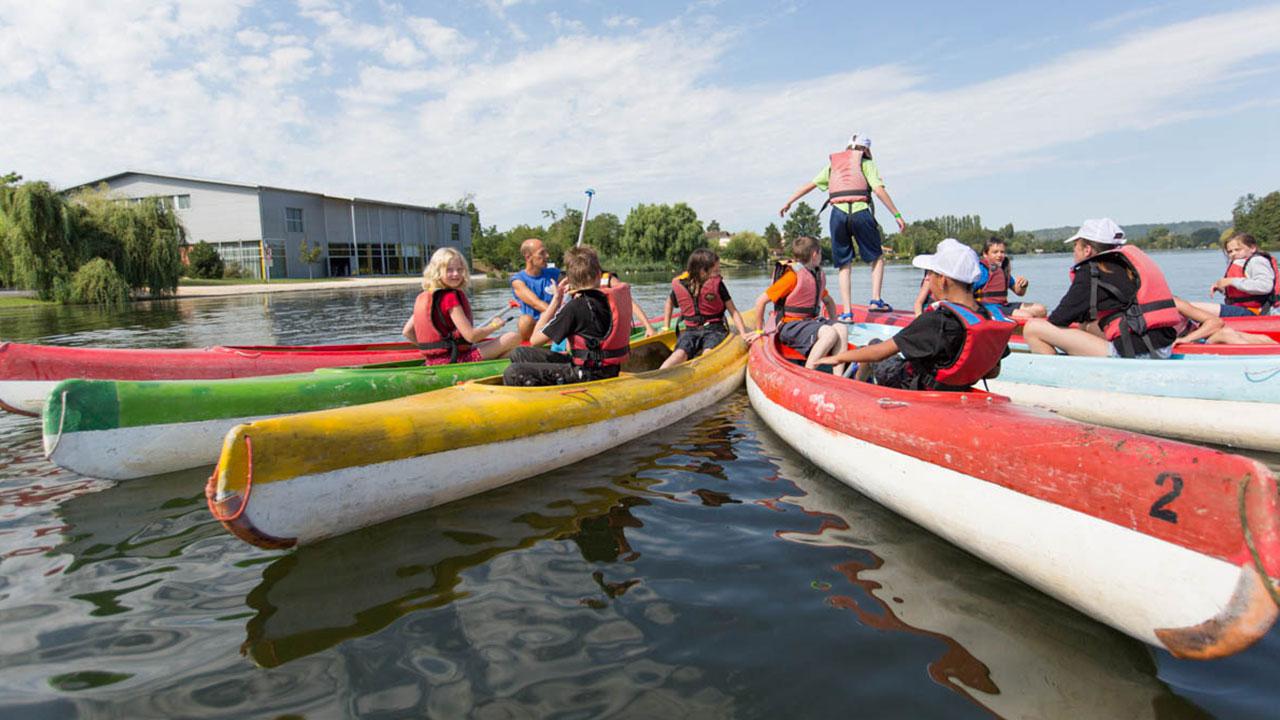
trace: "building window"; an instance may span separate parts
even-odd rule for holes
[[[456,223],[451,224],[451,229],[450,233],[451,241],[455,244],[460,244],[460,225]]]
[[[299,233],[304,232],[303,219],[303,209],[286,207],[285,210],[286,228],[286,232]]]
[[[186,209],[190,208],[190,195],[185,194],[175,196],[176,202],[176,207],[179,209]]]

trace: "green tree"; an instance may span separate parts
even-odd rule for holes
[[[76,303],[90,304],[119,305],[123,304],[129,299],[130,291],[129,285],[120,275],[113,264],[105,258],[94,258],[78,268],[71,278],[69,300]]]
[[[632,259],[665,261],[669,266],[676,267],[682,265],[693,250],[705,246],[705,232],[694,211],[686,203],[678,203],[673,206],[640,204],[632,209],[623,224],[622,253]]]
[[[782,229],[784,239],[789,242],[800,236],[806,236],[816,238],[821,238],[822,230],[818,213],[809,205],[805,201],[800,201],[785,222]]]
[[[308,278],[313,279],[313,266],[321,259],[322,253],[322,248],[319,243],[313,245],[308,243],[305,238],[301,242],[299,248],[299,260],[308,266]]]
[[[81,253],[77,246],[72,215],[62,197],[46,182],[28,182],[20,185],[0,185],[0,274],[5,283],[33,290],[43,300],[68,300],[70,274],[78,267]]]
[[[776,224],[771,222],[765,229],[764,233],[764,237],[770,249],[780,249],[782,246],[782,236]]]
[[[1211,247],[1217,245],[1220,232],[1217,229],[1210,227],[1201,228],[1191,233],[1190,238],[1196,247]]]
[[[714,219],[707,225],[706,230],[708,232],[721,232],[721,227],[717,220]]]
[[[201,241],[191,247],[187,255],[189,272],[190,276],[194,278],[222,278],[225,270],[224,262],[214,246],[207,242]]]
[[[725,257],[746,264],[761,264],[768,258],[769,248],[767,242],[763,236],[750,231],[742,231],[733,235],[721,254]]]
[[[1260,198],[1250,194],[1239,199],[1233,211],[1233,226],[1236,231],[1252,235],[1261,246],[1273,248],[1280,244],[1280,191],[1274,191]]]
[[[22,176],[15,172],[10,172],[0,176],[0,186],[14,185],[22,180]]]

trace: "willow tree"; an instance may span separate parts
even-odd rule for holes
[[[152,297],[175,292],[182,270],[180,247],[185,241],[185,231],[172,209],[157,198],[147,198],[137,202],[126,202],[110,196],[101,190],[77,193],[72,199],[83,213],[78,217],[77,232],[82,239],[87,258],[101,257],[111,261],[132,289],[146,289]]]
[[[71,274],[79,264],[81,255],[65,201],[49,184],[42,182],[29,182],[15,186],[0,186],[0,275],[6,284],[35,290],[40,300],[65,299]]]

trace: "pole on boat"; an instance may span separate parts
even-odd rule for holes
[[[576,246],[581,246],[585,232],[585,228],[589,214],[592,198],[595,193],[594,189],[588,188],[585,192],[587,197],[579,234],[576,244]]]

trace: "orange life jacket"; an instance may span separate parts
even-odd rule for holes
[[[987,306],[979,313],[958,304],[941,300],[928,307],[930,311],[947,310],[964,324],[966,333],[963,347],[953,362],[935,371],[935,378],[938,383],[949,386],[968,387],[985,377],[1000,361],[1016,326],[1016,322],[1005,316],[998,307]]]
[[[828,203],[833,204],[841,203],[870,202],[871,189],[860,167],[865,151],[859,148],[854,148],[830,155],[831,168],[828,183]]]
[[[672,280],[671,286],[685,324],[688,328],[696,328],[708,324],[723,324],[726,306],[720,294],[721,276],[711,276],[700,286],[698,297],[695,298],[683,280],[688,280],[688,273],[684,274]]]
[[[1150,353],[1157,350],[1147,336],[1150,331],[1161,328],[1176,328],[1182,326],[1183,318],[1176,308],[1171,291],[1159,267],[1140,249],[1126,244],[1112,250],[1097,254],[1074,266],[1070,272],[1073,279],[1077,269],[1087,265],[1090,273],[1090,317],[1097,320],[1107,339],[1113,341],[1121,339],[1120,353],[1125,357],[1133,357],[1137,351],[1133,340],[1140,339]],[[1097,261],[1104,258],[1117,258],[1135,275],[1137,288],[1136,297],[1124,299],[1118,288],[1103,279]],[[1099,289],[1107,289],[1119,300],[1130,303],[1123,309],[1098,312],[1098,293]]]
[[[612,286],[582,291],[578,294],[598,293],[607,301],[611,315],[609,329],[605,337],[597,338],[576,334],[569,338],[573,364],[589,370],[622,365],[629,355],[631,326],[630,322],[632,303],[629,284],[616,281]]]
[[[413,313],[415,337],[417,346],[427,358],[449,357],[449,362],[455,362],[461,353],[467,352],[473,347],[460,334],[450,318],[439,311],[439,301],[445,293],[455,293],[468,320],[471,321],[473,316],[469,300],[464,292],[455,289],[443,288],[433,292],[423,291],[416,299]]]
[[[1244,263],[1240,264],[1229,262],[1224,278],[1243,278],[1247,277],[1246,271],[1248,263],[1259,256],[1269,262],[1273,272],[1273,284],[1270,292],[1259,295],[1250,294],[1231,285],[1225,287],[1225,298],[1226,304],[1245,307],[1257,314],[1268,312],[1280,299],[1280,269],[1275,258],[1268,253],[1261,251],[1255,251]]]

